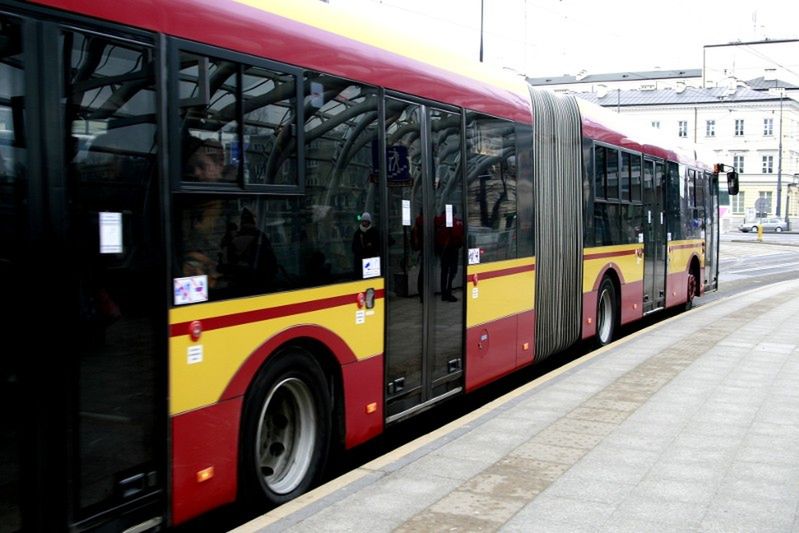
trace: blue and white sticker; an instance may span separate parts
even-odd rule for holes
[[[187,364],[191,365],[201,363],[203,360],[203,345],[194,345],[187,348]]]
[[[206,301],[208,300],[208,288],[207,275],[173,278],[174,305],[182,305]]]
[[[376,277],[380,277],[381,273],[380,257],[371,257],[362,259],[362,278],[367,279]]]
[[[480,248],[470,248],[468,251],[468,264],[471,265],[480,263]]]

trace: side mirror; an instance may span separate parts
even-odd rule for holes
[[[737,195],[739,191],[739,183],[738,176],[737,172],[733,171],[727,173],[727,185],[728,191],[730,195]]]

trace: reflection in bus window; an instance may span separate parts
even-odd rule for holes
[[[14,342],[14,332],[24,330],[20,317],[25,291],[24,285],[13,281],[22,279],[23,265],[19,262],[24,249],[24,239],[27,232],[24,222],[28,217],[27,204],[24,200],[26,193],[25,172],[26,159],[25,140],[22,136],[25,94],[21,26],[16,20],[0,16],[0,280],[3,303],[0,307],[0,333],[10,346],[22,344]],[[21,375],[24,352],[19,350],[6,350],[0,361],[0,433],[4,442],[0,449],[0,463],[3,472],[0,479],[0,529],[14,531],[21,528],[20,501],[20,449],[21,429],[24,417],[22,390],[26,376]]]
[[[467,120],[467,196],[469,236],[469,248],[481,248],[481,262],[517,258],[517,165],[515,125],[511,122],[469,112]]]

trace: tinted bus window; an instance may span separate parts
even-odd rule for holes
[[[594,166],[595,186],[595,198],[606,198],[606,188],[605,183],[606,171],[607,149],[601,146],[595,146]]]
[[[636,202],[640,202],[642,198],[641,193],[641,156],[637,154],[631,157],[630,165],[631,193],[630,201]]]
[[[296,131],[296,84],[294,76],[265,68],[191,54],[183,52],[180,57],[179,95],[181,119],[182,164],[181,179],[186,182],[215,183],[245,183],[255,185],[298,185]]]
[[[619,198],[623,201],[630,201],[631,183],[631,154],[622,152],[621,156],[621,168],[620,177],[619,181],[621,194]]]
[[[14,283],[9,280],[23,280],[24,267],[20,262],[24,251],[27,230],[25,222],[28,218],[25,177],[26,155],[23,121],[25,110],[24,62],[20,24],[12,19],[0,16],[0,275],[4,281],[3,304],[0,308],[0,331],[5,339],[13,339],[15,331],[22,331],[23,326],[20,322],[22,305],[28,289],[25,283]],[[20,350],[6,350],[0,361],[0,432],[4,442],[0,449],[0,461],[3,471],[0,482],[0,528],[15,532],[21,528],[20,498],[20,473],[21,429],[24,420],[21,367],[26,353]]]
[[[608,199],[619,199],[619,154],[617,150],[613,149],[607,149],[607,168],[607,190],[606,195]]]
[[[293,289],[361,278],[360,258],[380,255],[378,178],[379,166],[377,155],[378,102],[376,89],[331,77],[313,75],[306,84],[305,163],[307,177],[304,195],[274,196],[243,192],[237,195],[181,194],[177,204],[180,224],[177,229],[179,276],[208,275],[209,299],[213,300]],[[361,229],[365,218],[371,219],[368,233]]]
[[[515,123],[474,113],[467,113],[467,196],[469,248],[481,248],[481,262],[517,258],[517,164]]]

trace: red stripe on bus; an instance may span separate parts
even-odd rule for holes
[[[492,271],[477,273],[478,278],[481,280],[490,279],[505,276],[521,273],[535,271],[535,265],[533,264],[531,265],[527,265]]]
[[[339,296],[256,310],[202,319],[202,331],[207,331],[242,325],[272,319],[337,307],[350,304],[357,305],[357,293]],[[170,330],[170,337],[177,337],[189,334],[191,322],[184,322],[171,325]],[[384,298],[384,289],[375,290],[375,298]]]
[[[701,243],[696,243],[692,244],[686,244],[670,246],[669,249],[671,250],[684,249],[695,248],[699,248],[701,247]]]
[[[621,251],[590,254],[584,256],[585,260],[599,259],[613,257],[617,257],[636,254],[634,249],[630,250]]]

